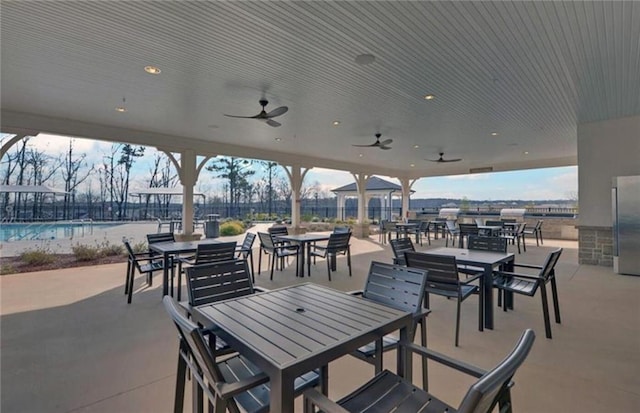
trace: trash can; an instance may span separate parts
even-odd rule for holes
[[[219,214],[207,214],[207,220],[205,223],[205,238],[219,238]]]

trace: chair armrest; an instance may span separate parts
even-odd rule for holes
[[[352,290],[354,291],[350,291],[346,292],[347,294],[357,296],[362,296],[364,292],[363,290]]]
[[[422,319],[426,319],[426,316],[432,311],[428,308],[421,308],[420,310],[413,313],[413,317],[414,321],[418,321]]]
[[[260,373],[258,374],[238,381],[233,383],[217,383],[215,386],[215,390],[221,397],[226,398],[233,397],[250,389],[259,385],[267,383],[269,381],[269,377],[264,373]]]
[[[411,343],[403,341],[399,343],[408,350],[427,358],[471,376],[478,378],[486,374],[486,370],[477,367],[449,357],[445,355]]]
[[[494,275],[500,276],[501,275],[510,277],[514,277],[527,279],[534,280],[540,280],[543,278],[541,277],[536,275],[532,275],[517,273],[500,271],[496,271],[495,270]]]
[[[303,394],[304,400],[305,398],[304,405],[309,399],[313,404],[313,405],[321,409],[321,411],[328,413],[349,413],[348,411],[340,406],[336,403],[325,396],[315,389],[311,388],[306,390]]]
[[[542,270],[543,268],[542,266],[529,264],[515,264],[514,262],[514,267],[518,267],[535,269]]]
[[[255,286],[253,287],[254,291],[261,292],[268,292],[272,290],[270,289],[264,288],[264,287]]]
[[[483,277],[484,275],[484,273],[475,273],[477,274],[473,275],[469,278],[460,281],[460,284],[468,284],[474,281]]]

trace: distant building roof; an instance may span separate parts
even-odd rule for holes
[[[401,191],[402,187],[399,185],[382,179],[374,176],[371,176],[367,181],[366,187],[366,191]],[[357,192],[357,187],[355,182],[332,190],[332,192]]]

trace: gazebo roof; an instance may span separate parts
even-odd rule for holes
[[[366,191],[401,191],[402,187],[399,185],[382,179],[374,176],[371,176],[367,181],[366,187]],[[355,182],[332,190],[332,192],[357,192],[357,187]]]

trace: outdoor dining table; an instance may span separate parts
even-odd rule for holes
[[[277,240],[293,242],[299,244],[300,248],[298,262],[298,273],[300,277],[304,277],[305,263],[305,259],[309,260],[308,269],[308,274],[310,277],[310,262],[311,256],[310,252],[312,243],[319,241],[324,241],[329,240],[330,234],[318,234],[306,233],[308,234],[286,235],[276,235]],[[335,261],[334,257],[326,257],[330,260],[331,268],[335,271]]]
[[[493,329],[494,322],[493,311],[493,269],[501,265],[505,271],[513,271],[514,267],[515,257],[514,253],[507,253],[468,249],[442,247],[423,251],[423,253],[439,255],[454,256],[458,265],[467,265],[475,267],[479,267],[483,269],[482,285],[483,290],[484,306],[483,310],[484,316],[484,328]],[[505,296],[505,303],[510,302]]]
[[[168,289],[169,285],[168,278],[169,269],[171,266],[171,257],[178,254],[187,253],[195,253],[199,244],[219,243],[221,241],[214,239],[203,239],[205,240],[167,242],[153,243],[149,245],[149,249],[163,256],[163,281],[162,294],[163,296],[168,295]]]
[[[328,363],[394,331],[400,330],[400,340],[408,339],[412,323],[412,314],[326,287],[310,283],[306,283],[192,308],[193,319],[206,327],[213,327],[218,335],[233,348],[258,366],[270,378],[270,412],[294,413],[294,382],[295,378],[314,369],[321,368],[321,389],[326,395],[328,387]],[[398,358],[398,374],[402,375],[411,371],[405,352]]]
[[[407,237],[407,231],[410,230],[416,229],[418,228],[420,224],[418,223],[405,223],[399,222],[397,223],[396,224],[397,234],[402,233],[404,237]],[[416,243],[417,241],[419,236],[417,233],[416,238]]]

